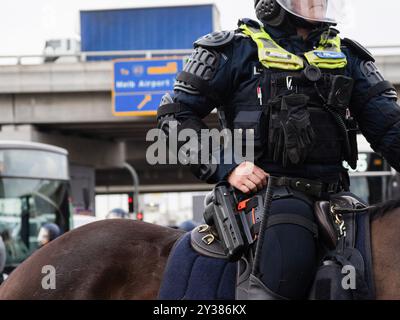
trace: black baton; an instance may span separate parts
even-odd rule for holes
[[[278,177],[270,176],[268,180],[268,183],[265,195],[263,211],[262,219],[260,227],[258,240],[256,248],[254,261],[252,269],[252,274],[256,276],[259,272],[259,264],[261,255],[265,232],[268,226],[268,217],[269,217],[274,193],[274,189],[279,179]]]

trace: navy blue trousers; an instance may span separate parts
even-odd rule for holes
[[[317,265],[317,240],[311,232],[302,226],[291,224],[279,224],[266,229],[259,269],[262,282],[272,291],[284,297],[291,299],[306,299],[312,285],[316,271]],[[296,214],[315,222],[314,211],[310,204],[304,200],[294,197],[273,200],[270,215],[287,214]]]

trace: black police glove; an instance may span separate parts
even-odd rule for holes
[[[293,164],[301,164],[306,158],[313,144],[315,135],[311,125],[310,116],[307,108],[307,104],[309,100],[307,96],[300,94],[293,94],[288,96],[278,97],[272,100],[269,104],[270,121],[269,124],[269,157],[276,163],[280,162],[285,168],[289,162]]]
[[[315,134],[312,128],[310,117],[310,115],[307,109],[307,104],[309,99],[306,95],[298,94],[293,94],[282,98],[281,117],[281,124],[284,134],[284,153],[283,157],[285,166],[288,159],[293,164],[300,164],[304,162],[313,145]]]

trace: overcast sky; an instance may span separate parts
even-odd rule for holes
[[[238,18],[245,17],[254,17],[253,0],[217,0],[213,1],[179,0],[58,0],[3,0],[0,12],[0,36],[1,40],[0,55],[33,54],[41,53],[46,39],[79,35],[79,10],[87,9],[126,8],[149,6],[182,5],[201,4],[215,2],[220,12],[222,29],[235,29]],[[369,0],[346,0],[346,23],[340,26],[343,35],[355,39],[367,46],[392,45],[400,45],[399,19],[400,15],[400,0],[380,0],[376,2]]]

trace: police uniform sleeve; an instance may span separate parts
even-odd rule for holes
[[[234,32],[217,32],[201,38],[195,42],[195,48],[184,69],[177,77],[173,97],[164,97],[158,111],[158,125],[167,135],[171,128],[169,124],[174,120],[177,124],[177,135],[187,129],[195,130],[197,139],[196,145],[192,147],[189,165],[193,174],[200,179],[209,183],[215,183],[222,180],[238,165],[234,162],[224,161],[225,158],[232,159],[228,154],[219,148],[215,150],[211,149],[212,144],[204,145],[201,140],[201,130],[209,129],[203,120],[213,110],[225,104],[231,91],[231,64],[232,48],[231,43],[234,37]],[[176,150],[168,150],[178,156],[187,141],[178,142]],[[208,159],[204,159],[204,154],[209,155]],[[213,157],[221,161],[213,161]]]
[[[376,65],[374,59],[370,53],[358,43],[346,38],[344,42],[350,52],[350,57],[351,75],[355,81],[354,86],[351,109],[357,119],[361,131],[371,145],[373,150],[384,157],[394,169],[400,172],[400,107],[397,102],[397,93],[394,87],[390,82],[386,81]]]

